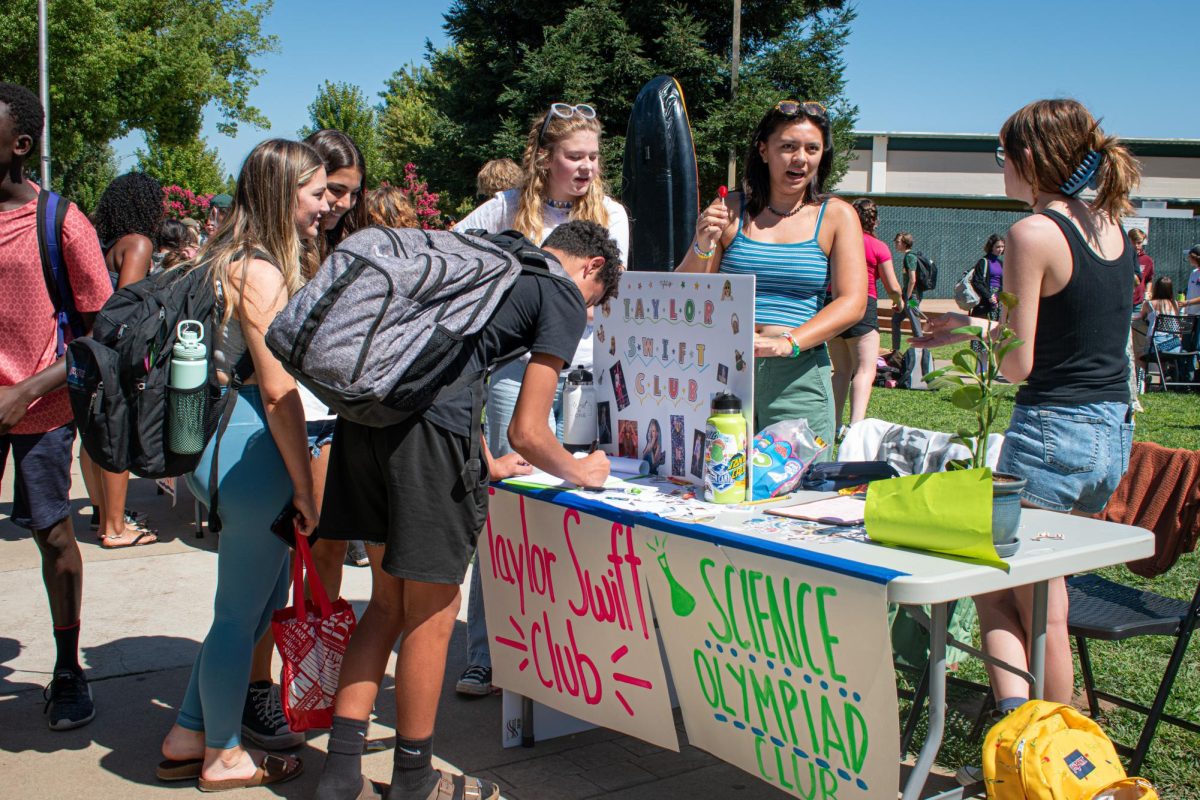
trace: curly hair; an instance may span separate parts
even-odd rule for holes
[[[547,236],[542,245],[543,249],[556,249],[572,256],[588,259],[598,256],[604,258],[605,262],[599,269],[599,278],[606,290],[600,304],[617,297],[623,268],[619,249],[606,227],[589,220],[572,220],[559,226]]]
[[[0,82],[0,104],[7,106],[7,113],[12,122],[14,131],[18,136],[23,135],[30,136],[33,141],[32,153],[39,143],[45,118],[44,110],[36,95],[24,86],[6,82]]]
[[[115,178],[104,191],[99,200],[93,216],[93,224],[102,243],[109,243],[129,234],[141,234],[153,240],[164,215],[162,187],[157,180],[143,173],[128,173]]]
[[[400,188],[390,185],[382,185],[376,189],[368,191],[365,204],[370,224],[394,228],[416,228],[420,227],[416,213],[411,204]]]

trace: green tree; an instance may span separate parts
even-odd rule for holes
[[[262,34],[261,23],[273,0],[55,0],[48,5],[52,155],[59,171],[88,158],[85,153],[137,129],[166,144],[184,144],[197,138],[206,106],[219,114],[218,130],[231,136],[242,123],[265,127],[267,119],[247,101],[261,71],[251,65],[252,58],[275,49],[275,38]],[[0,20],[0,64],[4,65],[5,79],[37,89],[37,0],[5,0]]]
[[[600,110],[605,132],[603,146],[607,177],[616,194],[620,191],[621,158],[629,113],[639,88],[656,74],[674,75],[683,87],[693,130],[703,193],[708,196],[725,180],[729,149],[732,144],[740,161],[754,126],[767,108],[782,99],[821,100],[831,109],[837,154],[830,189],[845,172],[852,143],[851,132],[858,109],[845,99],[841,53],[855,13],[840,0],[743,0],[741,62],[737,102],[730,102],[732,27],[728,0],[697,0],[688,3],[623,0],[545,0],[537,5],[510,0],[455,0],[445,18],[451,42],[445,49],[430,49],[422,66],[411,65],[396,73],[383,96],[384,147],[418,164],[449,210],[473,195],[474,172],[488,159],[505,155],[520,160],[529,123],[553,101],[589,102]]]
[[[371,188],[377,185],[381,176],[379,169],[382,165],[376,110],[369,104],[363,91],[356,85],[326,81],[318,90],[316,98],[308,107],[311,124],[298,130],[298,134],[302,139],[321,129],[334,129],[347,134],[359,148],[367,165],[368,183]]]
[[[108,143],[97,146],[84,148],[72,161],[60,162],[55,180],[58,189],[63,196],[69,198],[86,214],[90,214],[95,208],[103,191],[118,174],[119,164],[115,151]]]
[[[137,149],[136,154],[138,161],[137,168],[155,178],[164,186],[177,185],[199,194],[215,194],[227,191],[231,181],[215,149],[207,147],[205,138],[197,138],[183,144],[165,144],[154,138],[147,141],[147,150]]]

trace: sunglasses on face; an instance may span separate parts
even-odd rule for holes
[[[1006,155],[1004,147],[1001,145],[996,148],[995,155],[995,159],[998,166],[1002,169],[1005,167]]]
[[[564,119],[569,119],[577,115],[584,119],[596,119],[597,113],[591,105],[581,104],[573,105],[565,103],[557,102],[552,104],[546,115],[538,137],[539,146],[544,144],[544,138],[551,118],[556,117]]]
[[[798,116],[802,113],[809,116],[825,117],[827,114],[827,109],[822,103],[815,101],[806,101],[802,103],[794,100],[784,100],[779,102],[774,106],[774,110],[784,116],[790,118]]]

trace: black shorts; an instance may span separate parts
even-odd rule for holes
[[[10,448],[13,454],[15,467],[13,503],[11,519],[14,524],[29,530],[48,530],[70,514],[70,488],[75,430],[73,422],[45,433],[0,435],[0,477],[2,479]]]
[[[866,299],[866,309],[863,318],[853,326],[839,334],[840,338],[848,339],[860,337],[872,331],[877,331],[879,327],[878,321],[877,298],[868,295]]]
[[[461,584],[487,517],[488,493],[486,462],[480,452],[481,470],[464,481],[463,470],[470,453],[467,438],[444,429],[421,417],[397,425],[381,428],[362,426],[339,417],[336,423],[320,523],[322,538],[366,541],[385,544],[383,571],[399,579],[442,584]]]

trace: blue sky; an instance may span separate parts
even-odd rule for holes
[[[933,0],[857,0],[858,15],[845,54],[848,97],[859,106],[858,130],[993,133],[1012,110],[1037,97],[1073,95],[1103,117],[1106,130],[1127,137],[1200,138],[1200,103],[1195,92],[1198,54],[1194,33],[1200,29],[1200,4],[1194,0],[1159,0],[1138,4],[1108,0],[1007,0],[997,3]],[[423,57],[426,39],[441,47],[446,41],[442,17],[450,0],[354,0],[335,9],[325,0],[277,0],[265,28],[280,38],[280,51],[257,60],[266,71],[249,98],[273,123],[269,132],[244,126],[236,139],[217,134],[211,113],[203,133],[218,148],[227,171],[235,172],[251,146],[269,136],[292,137],[308,120],[307,107],[324,79],[358,84],[374,102],[392,72]],[[139,136],[116,143],[122,171],[132,168]]]

